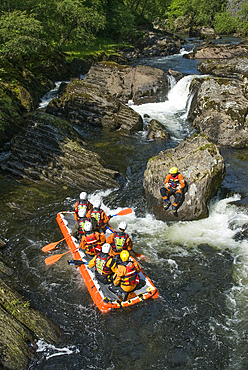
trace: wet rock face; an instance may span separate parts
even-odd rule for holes
[[[190,109],[190,115],[195,118],[192,125],[199,131],[205,134],[216,143],[225,146],[230,146],[236,148],[242,148],[247,146],[248,140],[248,122],[247,118],[248,106],[248,99],[247,99],[244,85],[239,81],[230,79],[218,78],[207,78],[203,80],[198,79],[198,87],[197,98],[192,101],[194,105],[194,113],[192,114],[192,109]]]
[[[99,88],[95,85],[87,84],[81,80],[76,80],[67,85],[66,91],[62,97],[53,99],[46,108],[47,113],[57,116],[62,116],[74,124],[78,124],[82,127],[85,125],[90,125],[102,127],[125,134],[131,134],[143,129],[143,121],[140,115],[119,100],[115,98],[103,89]]]
[[[217,146],[203,136],[199,135],[194,137],[184,139],[177,147],[160,152],[156,157],[152,158],[148,161],[146,170],[144,174],[143,186],[145,191],[148,208],[154,213],[155,217],[164,221],[187,220],[197,220],[208,216],[208,205],[211,198],[216,192],[218,188],[224,179],[225,175],[225,167],[224,160],[220,154]],[[171,208],[165,212],[163,207],[164,203],[160,193],[160,188],[163,187],[165,178],[170,168],[176,166],[187,182],[188,186],[188,190],[185,195],[185,199],[178,211],[178,220],[172,215]],[[171,201],[175,198],[171,195]]]
[[[89,85],[104,89],[114,97],[120,99],[123,103],[127,103],[129,100],[133,100],[134,104],[140,104],[157,102],[166,100],[166,98],[168,91],[168,81],[166,73],[159,69],[146,66],[138,65],[135,67],[118,65],[114,63],[106,63],[102,62],[92,66],[86,76],[84,82]]]
[[[46,114],[37,114],[29,116],[27,128],[20,133],[15,137],[11,146],[11,156],[5,163],[1,164],[1,171],[14,176],[23,178],[40,183],[44,182],[52,184],[66,185],[72,187],[79,187],[93,191],[99,189],[105,189],[119,186],[115,179],[118,173],[109,169],[105,168],[105,163],[97,154],[86,149],[86,145],[72,127],[64,121]]]

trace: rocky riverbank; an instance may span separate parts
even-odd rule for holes
[[[61,335],[61,331],[58,326],[42,313],[30,306],[30,303],[9,286],[13,285],[13,276],[17,276],[17,272],[6,257],[0,252],[0,365],[1,369],[19,370],[27,368],[31,360],[36,357],[37,341],[42,338],[46,343],[56,343],[59,339]]]

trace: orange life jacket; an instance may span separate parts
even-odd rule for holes
[[[95,263],[95,270],[101,275],[108,275],[112,273],[111,268],[106,265],[107,263],[112,257],[105,253],[99,253],[96,258]]]
[[[128,261],[123,263],[123,265],[125,265],[127,272],[125,276],[121,278],[121,284],[125,286],[128,286],[133,285],[139,282],[139,278],[138,274],[134,265],[131,261]]]
[[[85,234],[86,241],[87,243],[85,247],[86,253],[92,254],[96,254],[101,251],[101,245],[99,241],[97,239],[95,233]]]
[[[114,252],[119,253],[122,251],[128,236],[127,235],[126,233],[120,232],[114,232],[114,238],[113,243],[111,243],[112,248]]]

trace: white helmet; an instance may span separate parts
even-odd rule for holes
[[[87,212],[86,209],[87,208],[81,208],[80,210],[79,208],[78,215],[80,218],[85,217]]]
[[[88,196],[86,192],[81,192],[80,195],[80,199],[83,200],[87,200]]]
[[[86,223],[85,221],[84,227],[84,231],[88,232],[91,231],[92,231],[92,223],[88,221]]]
[[[101,201],[99,200],[95,200],[93,203],[93,208],[96,209],[100,209],[101,205]]]
[[[122,221],[122,223],[121,221],[118,227],[120,227],[118,228],[124,231],[126,230],[127,226],[126,222]]]
[[[102,246],[102,252],[105,253],[109,253],[111,248],[111,245],[108,243],[104,243]]]

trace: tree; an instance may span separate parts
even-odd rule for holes
[[[0,58],[5,58],[11,62],[15,62],[20,61],[26,58],[34,59],[41,51],[47,45],[44,39],[44,35],[43,28],[39,21],[32,15],[27,15],[26,12],[16,11],[11,12],[13,13],[3,13],[0,18]]]

